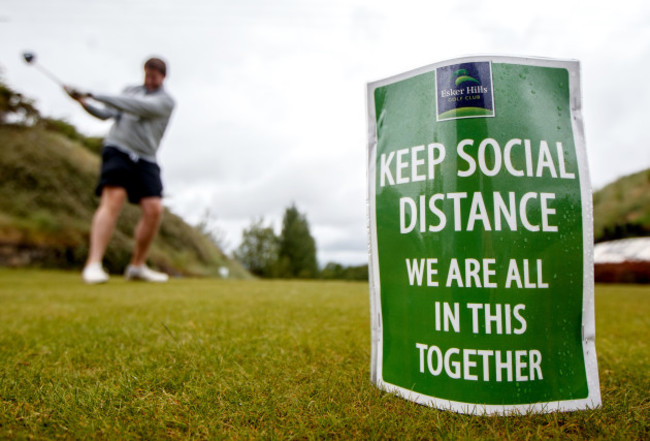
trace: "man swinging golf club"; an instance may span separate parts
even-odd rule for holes
[[[157,272],[147,267],[145,262],[151,244],[157,233],[163,212],[160,169],[156,161],[156,154],[175,105],[173,98],[166,92],[163,86],[167,71],[165,62],[158,58],[151,58],[144,64],[144,84],[125,88],[122,94],[114,96],[80,92],[65,85],[64,90],[74,99],[78,101],[88,113],[102,120],[113,119],[114,123],[104,140],[101,171],[96,193],[102,198],[92,220],[89,255],[81,277],[85,282],[91,284],[108,282],[109,277],[102,267],[102,259],[126,198],[133,204],[138,204],[141,209],[141,217],[135,229],[135,243],[132,259],[125,271],[125,278],[132,280],[141,280],[155,282],[165,282],[168,278],[167,274]]]

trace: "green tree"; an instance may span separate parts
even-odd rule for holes
[[[328,262],[325,266],[321,271],[320,276],[323,279],[345,279],[345,268],[341,264],[334,262]]]
[[[282,232],[279,239],[279,256],[278,267],[279,275],[283,277],[314,278],[318,275],[318,268],[316,256],[316,246],[315,241],[310,232],[306,216],[300,213],[294,203],[292,206],[286,209],[283,220]]]
[[[244,229],[242,234],[243,238],[242,242],[238,248],[234,251],[234,257],[238,260],[252,273],[261,277],[275,277],[278,258],[278,239],[273,230],[271,225],[265,227],[263,217],[260,217],[257,221],[253,221],[248,229]]]
[[[320,278],[333,280],[334,279],[340,280],[361,281],[368,281],[368,265],[366,264],[355,266],[344,266],[335,262],[330,262],[320,271]]]
[[[34,104],[33,100],[27,98],[11,89],[0,79],[0,124],[7,124],[13,122],[26,125],[31,125],[39,120],[40,115]]]

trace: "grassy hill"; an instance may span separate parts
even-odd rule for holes
[[[94,194],[100,161],[99,155],[61,129],[65,124],[48,128],[46,123],[31,127],[12,125],[0,125],[0,264],[9,266],[36,265],[52,267],[81,268],[87,255],[90,221],[99,200]],[[166,210],[159,234],[152,248],[149,260],[150,264],[173,274],[186,275],[217,275],[220,267],[229,267],[231,277],[251,277],[238,262],[226,257],[208,237],[184,222],[181,218]],[[121,272],[128,262],[132,248],[132,232],[139,215],[139,208],[130,205],[125,207],[105,257],[105,265],[110,272]]]
[[[623,177],[594,193],[593,199],[594,203],[594,233],[595,241],[598,242],[628,237],[646,236],[650,235],[650,169]]]

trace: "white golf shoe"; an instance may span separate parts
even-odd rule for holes
[[[160,283],[168,281],[168,276],[167,274],[155,271],[149,268],[144,264],[140,266],[128,265],[125,271],[125,278],[128,280],[136,280],[152,282],[156,282]]]
[[[97,284],[104,283],[108,282],[109,278],[108,274],[104,271],[100,263],[92,263],[85,267],[82,273],[82,278],[85,283],[90,284]]]

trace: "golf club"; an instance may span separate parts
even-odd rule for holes
[[[64,83],[51,72],[36,62],[36,55],[32,52],[24,52],[23,57],[26,63],[30,65],[34,66],[48,77],[59,85],[59,86],[64,87]]]

